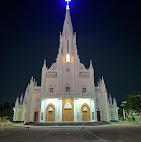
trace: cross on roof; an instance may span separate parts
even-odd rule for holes
[[[72,0],[65,0],[65,3],[66,1],[68,6],[70,4],[68,3]]]

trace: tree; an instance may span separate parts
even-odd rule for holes
[[[125,99],[127,103],[125,105],[125,110],[129,112],[129,111],[133,111],[139,113],[141,112],[141,92],[136,92],[138,93],[133,93],[125,97]]]
[[[1,111],[3,107],[2,106],[0,103],[0,111]]]
[[[7,102],[3,105],[0,104],[0,116],[5,117],[6,116],[12,120],[13,115],[14,111],[13,113],[13,107]]]
[[[10,105],[7,101],[4,105],[4,109],[6,113],[6,117],[8,112],[11,108]]]
[[[0,105],[0,116],[2,116],[2,110],[3,108],[1,104]]]

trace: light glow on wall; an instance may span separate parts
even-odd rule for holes
[[[47,106],[47,105],[51,103],[55,106],[59,105],[59,100],[56,98],[52,98],[54,99],[46,99],[46,108]]]
[[[70,56],[67,52],[66,57],[66,62],[70,62]]]

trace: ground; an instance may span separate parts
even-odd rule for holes
[[[4,131],[0,129],[0,142],[48,142],[52,142],[56,141],[63,142],[67,141],[72,142],[70,141],[77,142],[141,142],[141,125],[139,124],[127,124],[128,128],[126,128],[126,124],[117,124],[119,125],[109,124],[111,125],[92,127],[85,127],[85,125],[83,130],[82,127],[51,127],[31,126],[29,131],[27,128],[27,126],[21,127],[23,126],[19,126],[13,127],[14,126],[4,127]]]

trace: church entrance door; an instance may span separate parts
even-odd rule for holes
[[[46,109],[46,121],[55,121],[55,108],[53,104],[49,104]]]
[[[101,121],[100,116],[100,111],[97,111],[97,120],[100,121]]]
[[[90,121],[90,110],[89,106],[85,103],[81,106],[82,117],[82,121]]]
[[[38,118],[39,114],[38,116],[39,112],[38,108],[35,108],[34,113],[34,121],[38,122],[36,121],[38,121]]]
[[[36,121],[37,123],[38,119],[38,113],[37,110],[34,114],[34,121]]]
[[[74,121],[74,110],[73,112],[74,106],[73,108],[74,104],[74,99],[62,99],[62,104],[63,102],[62,108],[63,106],[62,111],[63,109],[62,116],[63,114],[62,121]]]

